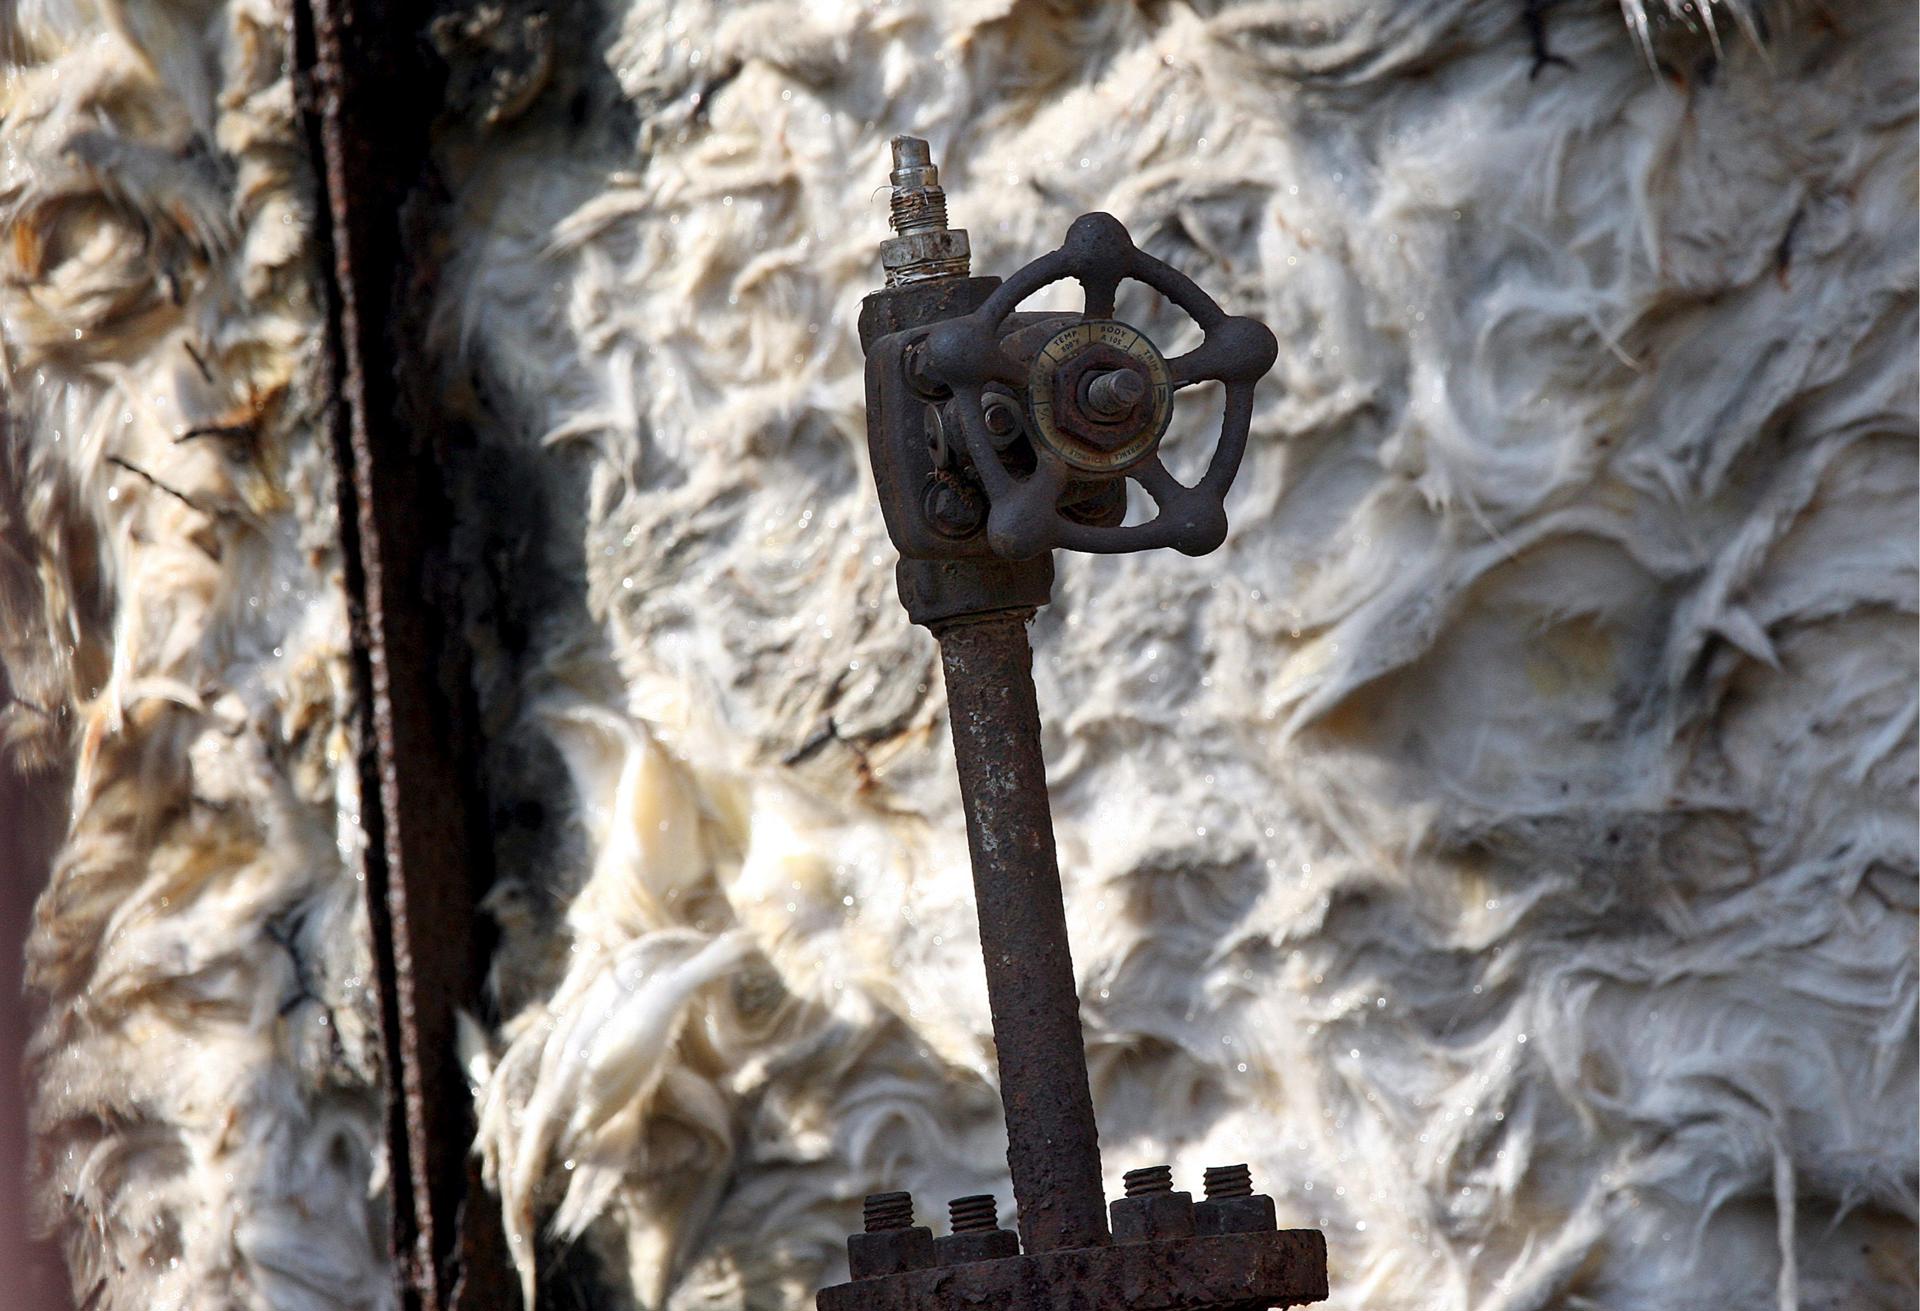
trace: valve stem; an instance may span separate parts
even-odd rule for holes
[[[1107,371],[1092,378],[1087,387],[1087,405],[1099,419],[1117,419],[1123,417],[1146,396],[1147,382],[1140,374],[1127,367]]]
[[[945,194],[938,180],[938,169],[931,163],[929,143],[922,139],[899,135],[892,140],[893,170],[891,174],[890,222],[894,231],[901,235],[921,231],[943,230],[947,227]]]
[[[966,230],[948,229],[945,195],[926,140],[902,135],[892,139],[890,222],[896,235],[881,243],[881,257],[888,288],[932,280],[970,275],[970,246]]]

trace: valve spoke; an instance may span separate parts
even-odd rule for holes
[[[1165,509],[1170,502],[1189,494],[1191,490],[1174,478],[1157,452],[1130,471],[1130,475],[1136,479],[1160,508]]]
[[[1043,458],[1030,476],[1020,480],[1009,479],[1009,490],[999,496],[990,512],[988,525],[989,539],[997,554],[1010,559],[1025,559],[1041,554],[1055,545],[1061,521],[1056,508],[1059,495],[1068,481],[1067,471],[1056,462]]]
[[[1083,318],[1097,320],[1111,319],[1114,314],[1119,275],[1103,272],[1099,273],[1084,273],[1076,275],[1081,283],[1084,294]]]
[[[1218,351],[1208,349],[1215,344],[1211,341],[1203,341],[1199,346],[1181,355],[1170,358],[1167,362],[1170,376],[1174,386],[1178,388],[1219,380],[1216,365]]]
[[[991,500],[1011,493],[1017,484],[999,459],[984,417],[982,393],[979,388],[963,385],[955,390],[960,402],[960,422],[967,453]]]
[[[1277,343],[1270,330],[1255,320],[1243,317],[1224,316],[1206,328],[1202,343],[1191,351],[1168,361],[1169,373],[1177,385],[1209,380],[1253,382],[1265,374],[1274,362],[1277,352]]]

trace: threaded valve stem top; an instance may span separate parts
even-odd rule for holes
[[[949,228],[945,194],[927,140],[904,135],[893,138],[889,219],[895,235],[881,243],[881,260],[889,289],[940,279],[967,277],[970,270],[970,244],[965,230]]]
[[[947,226],[946,202],[937,167],[931,162],[929,145],[924,139],[899,135],[892,140],[893,169],[891,173],[890,221],[894,232],[903,235],[914,232],[944,230]]]

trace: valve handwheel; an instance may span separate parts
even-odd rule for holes
[[[1189,278],[1134,245],[1124,226],[1110,214],[1090,213],[1073,222],[1061,247],[1033,261],[998,287],[975,312],[936,324],[927,338],[927,372],[954,390],[966,450],[988,493],[988,545],[1001,559],[1028,559],[1054,548],[1113,554],[1168,546],[1193,556],[1219,547],[1228,529],[1223,502],[1245,452],[1255,385],[1277,359],[1277,341],[1264,323],[1227,313]],[[1176,480],[1157,454],[1175,389],[1206,381],[1224,383],[1226,398],[1220,434],[1205,474],[1192,488]],[[1002,325],[1024,299],[1046,286],[1071,277],[1085,293],[1081,320],[1057,332],[1025,366],[1001,349]],[[1204,332],[1196,349],[1168,361],[1139,330],[1112,318],[1116,288],[1129,277],[1152,287],[1186,312]],[[1154,517],[1135,526],[1095,526],[1063,516],[1058,501],[1070,482],[1126,476],[1139,482],[1157,506]],[[983,387],[992,381],[1026,392],[1037,460],[1033,472],[1023,477],[1008,469],[997,453],[983,413]]]

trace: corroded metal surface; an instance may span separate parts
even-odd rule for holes
[[[1181,1311],[1295,1306],[1325,1299],[1328,1294],[1325,1239],[1318,1230],[1287,1230],[1073,1249],[925,1269],[837,1286],[818,1295],[818,1311],[947,1311],[952,1308],[992,1308],[996,1311]]]
[[[1025,625],[1031,613],[1013,610],[938,631],[969,844],[1009,1142],[1008,1155],[1023,1247],[1029,1253],[1105,1244],[1108,1236],[1099,1152],[1040,745],[1040,726]]]

